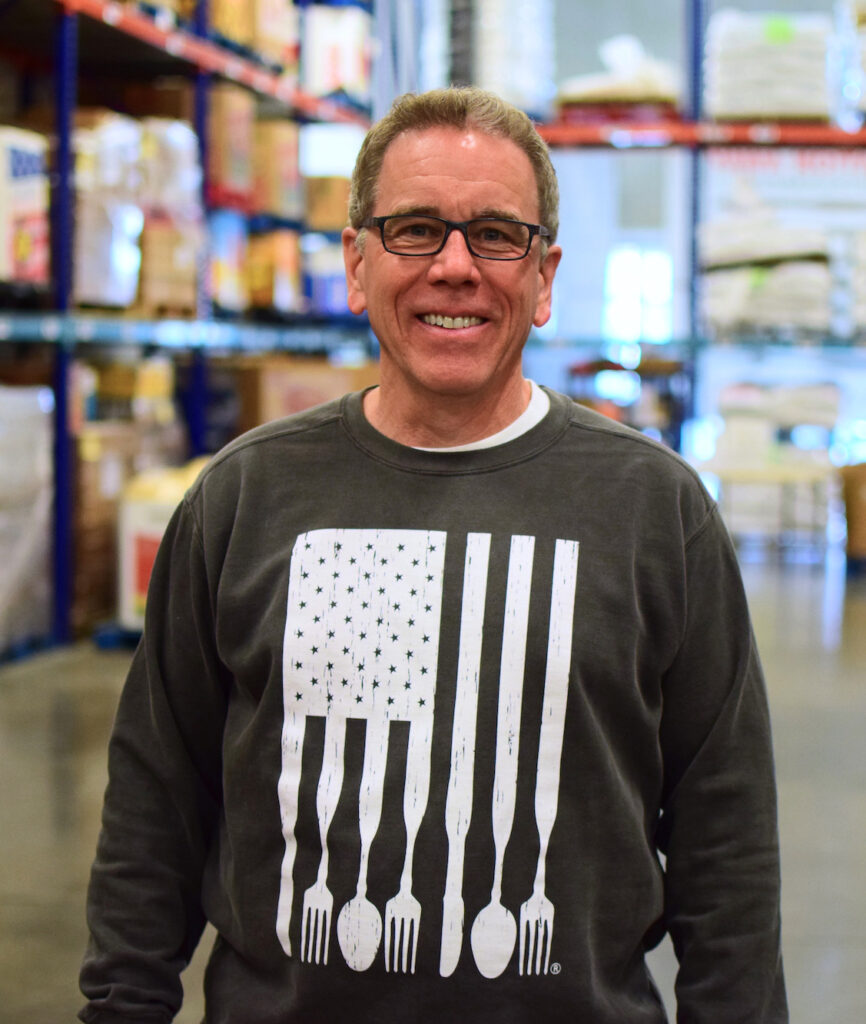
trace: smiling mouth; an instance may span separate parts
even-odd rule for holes
[[[433,326],[443,327],[447,329],[460,329],[468,327],[481,325],[483,322],[482,318],[475,316],[463,316],[453,317],[436,314],[426,314],[421,317],[422,321],[427,324]]]

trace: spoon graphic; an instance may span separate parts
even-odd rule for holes
[[[470,942],[476,964],[483,977],[494,978],[502,974],[513,954],[517,937],[517,926],[514,916],[501,902],[502,875],[505,850],[511,834],[516,800],[519,737],[534,541],[533,537],[515,536],[512,540],[507,584],[498,707],[492,815],[495,862],[494,876],[490,901],[478,914],[471,929]]]
[[[382,919],[377,907],[366,898],[367,873],[370,847],[377,831],[381,813],[384,777],[388,739],[388,721],[383,718],[367,719],[364,758],[359,797],[359,821],[361,848],[358,882],[355,896],[341,909],[337,922],[337,939],[344,958],[349,967],[357,971],[367,970],[372,964],[380,946],[382,935]]]

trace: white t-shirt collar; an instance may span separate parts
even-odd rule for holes
[[[416,446],[419,451],[439,453],[450,453],[472,451],[490,448],[510,442],[528,431],[539,423],[546,415],[550,407],[550,398],[534,381],[530,380],[531,393],[530,402],[522,414],[509,425],[492,435],[464,445],[431,448]]]

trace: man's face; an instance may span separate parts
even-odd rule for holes
[[[532,325],[541,326],[550,316],[551,285],[562,252],[552,245],[543,260],[539,257],[539,238],[534,238],[529,254],[522,260],[496,261],[472,256],[461,233],[453,230],[441,252],[433,256],[402,256],[385,252],[378,229],[369,229],[362,253],[353,244],[358,232],[348,227],[343,235],[350,309],[357,314],[366,310],[381,347],[382,383],[410,394],[493,397],[521,374],[521,352]],[[488,216],[538,223],[539,214],[536,182],[528,156],[514,142],[475,131],[442,127],[405,133],[392,142],[384,155],[373,216],[420,212],[458,221]],[[459,325],[448,327],[432,322],[434,317],[448,317]]]

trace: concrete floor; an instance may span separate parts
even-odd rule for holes
[[[866,679],[866,577],[845,580],[844,558],[836,556],[821,565],[744,562],[744,572],[770,691],[778,770],[784,882],[783,924],[791,1019],[794,1024],[862,1024],[866,1019]],[[85,886],[96,839],[105,774],[105,748],[116,699],[130,655],[127,651],[105,652],[87,642],[0,667],[0,1014],[3,1020],[48,1024],[73,1020],[81,1003],[76,976],[86,936],[83,907]],[[202,1019],[200,984],[207,940],[187,973],[187,1002],[177,1021],[192,1024]],[[669,946],[654,953],[652,964],[668,1000],[674,967]]]

